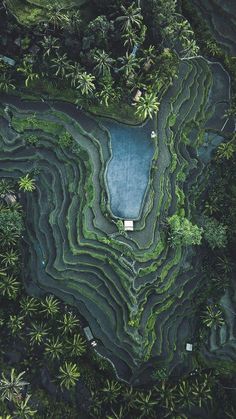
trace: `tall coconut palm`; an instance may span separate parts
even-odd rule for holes
[[[60,360],[61,357],[63,353],[63,343],[64,342],[60,341],[59,337],[54,337],[47,339],[46,343],[45,344],[45,354],[52,360]]]
[[[32,177],[31,179],[29,174],[24,175],[26,176],[21,177],[18,183],[19,187],[19,189],[24,191],[25,192],[31,192],[36,189],[35,181]]]
[[[17,296],[20,289],[20,282],[19,282],[11,275],[2,275],[0,279],[0,293],[1,295],[10,299],[15,300]]]
[[[60,6],[59,6],[55,3],[51,3],[53,4],[49,4],[47,10],[47,14],[48,22],[53,25],[54,30],[59,27],[67,21],[68,19],[66,15],[62,10]]]
[[[104,400],[111,403],[115,402],[120,395],[122,387],[120,383],[116,381],[106,379],[105,384],[101,391],[102,391],[103,397]]]
[[[41,304],[42,309],[41,310],[42,313],[45,313],[46,317],[54,317],[59,311],[59,301],[52,295],[48,295],[50,296],[46,296],[46,298],[40,302]]]
[[[12,249],[11,249],[6,251],[5,250],[4,254],[0,254],[1,261],[5,267],[12,267],[16,266],[17,263],[19,259],[19,254],[16,250]]]
[[[16,245],[16,244],[18,241],[20,236],[18,232],[13,230],[14,229],[7,229],[5,230],[3,235],[0,235],[1,239],[1,244],[3,248],[5,247],[12,246]]]
[[[140,28],[143,20],[143,17],[141,13],[141,8],[137,7],[135,3],[132,3],[129,7],[125,8],[122,4],[121,9],[122,15],[117,18],[116,21],[121,23],[121,27],[123,33],[124,32],[131,28]]]
[[[22,331],[25,323],[24,322],[24,318],[20,316],[16,315],[10,315],[8,320],[7,325],[11,332],[13,336],[19,335]]]
[[[69,390],[71,388],[75,386],[77,381],[80,376],[80,373],[77,365],[70,362],[66,362],[63,364],[64,365],[60,367],[58,377],[60,382],[60,386],[63,387],[64,387]]]
[[[3,93],[8,93],[10,91],[15,89],[17,87],[14,84],[14,82],[8,74],[4,73],[0,76],[0,91],[5,92]]]
[[[218,146],[216,155],[217,159],[224,159],[228,160],[231,159],[236,151],[236,141],[231,141],[233,140],[226,142],[222,143]]]
[[[194,403],[200,407],[201,407],[208,402],[212,400],[212,392],[211,388],[208,383],[208,379],[207,381],[204,376],[203,378],[202,376],[201,380],[196,379],[193,383],[191,388],[194,399]]]
[[[155,50],[157,49],[152,45],[151,44],[148,48],[143,50],[142,53],[142,61],[144,65],[144,69],[145,67],[145,66],[154,64],[155,59],[156,55]]]
[[[145,93],[144,96],[140,97],[140,98],[136,105],[136,112],[135,112],[141,119],[152,118],[154,113],[158,113],[157,112],[159,108],[159,103],[157,98],[155,94],[153,93]]]
[[[29,332],[30,340],[31,345],[37,344],[38,345],[42,344],[47,336],[49,332],[49,330],[46,325],[45,323],[41,322],[40,323],[36,322],[32,322],[30,328]]]
[[[180,381],[177,386],[177,401],[179,405],[179,406],[188,408],[189,410],[194,404],[194,400],[192,391],[191,387],[187,381],[185,380],[181,381]]]
[[[85,71],[79,75],[77,84],[76,89],[78,89],[82,94],[83,95],[87,96],[91,94],[95,89],[95,85],[94,83],[95,77]]]
[[[96,97],[98,98],[100,104],[104,105],[108,107],[110,102],[119,101],[120,97],[119,91],[115,90],[114,87],[114,83],[111,77],[112,76],[106,76],[99,82],[100,91],[96,93]]]
[[[38,411],[34,409],[29,405],[30,395],[27,395],[25,399],[20,401],[16,402],[13,414],[14,414],[14,417],[18,419],[29,419],[32,417],[34,417],[37,412]]]
[[[59,328],[62,332],[64,334],[69,334],[75,330],[79,325],[80,323],[76,316],[69,312],[70,313],[66,313],[63,315],[63,319],[58,321],[60,325]]]
[[[59,26],[66,30],[73,33],[79,32],[81,26],[81,22],[82,22],[80,10],[68,10],[64,15],[64,20],[63,18]]]
[[[70,63],[68,59],[67,55],[65,52],[62,56],[58,53],[56,53],[56,57],[52,59],[52,63],[51,68],[54,69],[55,75],[60,77],[63,78],[65,77],[68,69],[70,65]]]
[[[94,418],[100,418],[101,416],[102,405],[102,401],[100,395],[101,394],[96,391],[91,390],[91,403],[89,408],[89,412],[92,416]]]
[[[39,305],[38,301],[34,298],[29,296],[23,296],[20,301],[21,312],[24,317],[27,316],[31,316],[37,312],[38,310]]]
[[[171,411],[175,410],[177,399],[176,401],[175,387],[171,387],[167,382],[166,380],[162,380],[158,385],[154,387],[156,394],[157,399],[162,407]]]
[[[217,305],[212,305],[214,306],[207,306],[203,313],[201,317],[204,325],[209,328],[216,328],[221,326],[225,323],[222,311],[221,310]]]
[[[126,407],[128,411],[132,409],[135,409],[136,405],[136,398],[137,394],[136,391],[134,391],[133,387],[127,387],[125,386],[122,392],[122,401]]]
[[[94,71],[99,75],[100,75],[104,76],[109,75],[113,64],[114,64],[115,60],[110,57],[104,50],[97,50],[95,51],[93,59],[96,65],[95,64]]]
[[[139,43],[139,38],[136,32],[133,28],[128,28],[123,34],[121,37],[123,39],[123,43],[125,47],[130,48],[132,48]]]
[[[45,57],[49,57],[52,53],[57,51],[60,48],[59,43],[59,39],[50,35],[46,36],[44,36],[42,41],[40,43],[43,49],[43,56]]]
[[[115,410],[111,409],[111,414],[108,414],[106,417],[106,419],[123,419],[125,416],[125,408],[122,406],[120,406],[119,409]],[[140,418],[142,417],[141,415]]]
[[[28,87],[29,83],[35,80],[39,79],[39,74],[33,71],[33,64],[29,56],[25,56],[22,62],[20,67],[17,68],[17,71],[23,74],[25,78],[25,86]]]
[[[82,68],[79,62],[77,62],[70,64],[68,67],[66,75],[66,78],[70,79],[71,86],[74,87],[77,85],[80,75],[81,71],[82,73]]]
[[[141,392],[137,394],[136,399],[136,405],[137,409],[141,412],[140,418],[145,418],[149,417],[151,418],[156,417],[156,413],[155,409],[158,403],[158,401],[154,399],[153,395],[151,390],[147,393],[145,393]]]
[[[225,274],[229,274],[231,273],[233,269],[233,265],[230,259],[227,255],[222,255],[224,256],[219,256],[217,259],[216,268],[218,268],[221,272]]]
[[[8,194],[13,194],[14,192],[14,188],[12,183],[13,182],[7,179],[0,179],[0,197],[4,197]]]
[[[74,334],[73,337],[67,340],[67,348],[69,352],[72,356],[79,356],[85,353],[86,351],[86,347],[87,347],[85,339],[80,335],[78,334]]]
[[[118,59],[121,63],[122,67],[121,65],[120,71],[124,72],[124,73],[127,78],[133,76],[138,68],[139,68],[139,64],[137,58],[132,54],[128,54],[130,53],[126,52],[125,56]]]
[[[25,371],[21,372],[22,373],[17,374],[14,368],[12,369],[11,370],[10,375],[5,375],[3,372],[0,381],[0,396],[1,400],[5,400],[14,401],[18,399],[21,395],[21,393],[25,386],[29,384],[29,383],[24,380],[23,377],[25,373]]]

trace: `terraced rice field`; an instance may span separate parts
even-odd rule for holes
[[[206,20],[208,25],[211,30],[214,37],[225,49],[233,55],[236,55],[236,18],[235,20],[236,12],[236,2],[231,0],[193,0],[193,4],[196,5],[201,14],[202,19]]]
[[[26,209],[26,229],[23,240],[25,259],[25,282],[29,292],[40,295],[45,292],[51,292],[69,303],[77,306],[89,325],[98,343],[97,351],[113,363],[120,378],[136,384],[150,380],[151,365],[165,367],[174,374],[189,370],[193,359],[185,351],[186,342],[193,341],[196,318],[193,301],[194,295],[201,283],[198,271],[198,256],[194,248],[171,248],[168,243],[165,222],[167,216],[180,212],[197,221],[197,212],[194,198],[199,188],[204,188],[204,171],[205,163],[198,151],[202,144],[206,130],[221,130],[225,123],[222,112],[228,108],[230,84],[228,75],[219,64],[209,64],[203,58],[182,61],[179,70],[179,77],[163,98],[158,116],[154,121],[158,146],[152,158],[149,182],[139,219],[135,223],[135,231],[124,234],[119,232],[111,212],[108,187],[105,180],[107,167],[112,152],[110,138],[102,120],[80,112],[74,106],[63,103],[24,103],[15,98],[2,97],[1,120],[0,176],[18,178],[27,172],[33,172],[37,185],[36,192],[21,195],[21,199]],[[68,131],[74,138],[75,146],[72,150],[58,147],[58,137],[63,130]],[[32,133],[40,137],[37,147],[29,145],[25,139]],[[11,112],[4,110],[7,103]],[[221,136],[230,125],[226,124]]]

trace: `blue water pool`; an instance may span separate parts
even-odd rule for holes
[[[107,166],[106,175],[106,179],[110,204],[110,208],[114,216],[126,219],[138,219],[141,215],[143,201],[147,190],[151,164],[154,151],[154,144],[151,138],[151,132],[153,129],[153,121],[148,121],[145,125],[136,127],[118,123],[110,120],[103,120],[102,122],[105,128],[109,131],[111,140],[111,148],[112,156]]]

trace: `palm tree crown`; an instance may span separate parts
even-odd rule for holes
[[[157,97],[154,93],[145,93],[144,96],[140,97],[140,98],[136,105],[136,114],[142,118],[142,119],[146,119],[147,117],[152,118],[154,113],[158,111],[160,102],[159,104]]]

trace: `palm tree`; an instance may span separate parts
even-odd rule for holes
[[[157,397],[157,399],[163,408],[173,411],[174,410],[176,406],[176,402],[175,387],[170,387],[166,380],[161,381],[158,385],[154,387]]]
[[[97,392],[92,390],[91,393],[91,403],[89,408],[89,412],[92,416],[92,417],[96,418],[100,418],[101,417],[102,401],[100,397],[100,393]]]
[[[156,56],[155,52],[156,48],[152,45],[151,44],[148,48],[143,50],[142,52],[143,56],[142,59],[144,66],[144,70],[146,65],[147,66],[149,66],[153,64]]]
[[[153,395],[151,390],[146,394],[142,392],[138,393],[136,399],[136,405],[137,409],[141,412],[140,418],[155,417],[156,417],[155,409],[156,405],[157,407],[158,401],[153,399]]]
[[[21,393],[25,386],[29,384],[29,383],[23,380],[22,377],[24,376],[25,372],[25,371],[22,372],[18,374],[16,374],[14,367],[11,371],[10,375],[8,378],[3,372],[0,381],[0,396],[1,400],[5,400],[14,401],[20,398],[21,397]]]
[[[201,408],[204,404],[211,400],[212,400],[212,393],[211,389],[208,384],[208,381],[204,378],[207,378],[205,376],[199,381],[197,378],[195,381],[192,385],[192,388],[191,388],[195,403],[197,405]]]
[[[194,404],[193,395],[192,390],[188,382],[184,380],[182,381],[180,381],[177,386],[177,400],[178,404],[182,407],[187,407],[189,410]]]
[[[95,90],[95,86],[94,83],[95,77],[85,71],[81,73],[78,78],[78,82],[76,88],[77,89],[82,93],[82,95],[88,96],[90,94]]]
[[[58,375],[58,379],[59,377],[61,387],[64,387],[69,390],[71,388],[75,386],[77,381],[80,376],[80,373],[77,365],[70,362],[65,362],[63,366],[60,367],[60,372]]]
[[[31,316],[38,311],[38,307],[39,305],[38,301],[34,298],[29,296],[23,296],[20,301],[20,305],[23,316]]]
[[[1,260],[4,266],[7,267],[14,267],[17,263],[19,259],[19,254],[16,250],[12,249],[5,251],[5,253],[4,254],[0,254]]]
[[[14,190],[12,182],[8,179],[0,179],[0,197],[4,197],[9,194],[13,194],[14,192]]]
[[[215,306],[207,306],[205,310],[203,311],[203,315],[201,316],[203,324],[209,328],[215,328],[220,327],[225,323],[222,311],[221,310],[217,305],[213,305]]]
[[[11,90],[14,90],[16,88],[14,84],[14,82],[10,77],[10,75],[8,75],[5,73],[3,73],[0,77],[0,91],[5,92],[3,93],[7,93]]]
[[[10,315],[9,319],[7,323],[8,328],[11,330],[12,335],[18,335],[22,330],[24,326],[24,318],[17,315]]]
[[[115,60],[110,57],[104,50],[97,50],[95,51],[93,59],[96,65],[95,64],[94,70],[100,75],[104,76],[109,75],[113,64],[114,64]]]
[[[1,245],[2,245],[4,249],[4,247],[16,245],[16,244],[19,239],[19,234],[18,232],[13,230],[14,229],[6,229],[6,231],[4,231],[4,235],[2,236],[1,237]]]
[[[124,14],[116,19],[117,22],[121,22],[121,26],[122,32],[124,32],[131,28],[140,28],[142,23],[143,17],[141,14],[141,8],[137,7],[135,3],[133,3],[127,8],[125,8],[122,4],[121,7],[121,11]]]
[[[224,159],[228,160],[231,159],[236,151],[236,144],[231,139],[231,141],[224,143],[222,143],[218,146],[216,155],[217,159]]]
[[[60,26],[64,29],[68,30],[68,31],[73,33],[75,32],[79,32],[80,27],[82,22],[80,10],[68,10],[64,15],[64,17],[61,22]]]
[[[39,79],[39,74],[34,72],[33,69],[33,64],[31,61],[29,56],[25,56],[20,67],[17,68],[17,71],[22,73],[25,77],[25,86],[28,87],[29,83],[29,82]]]
[[[75,87],[78,82],[79,77],[82,70],[82,68],[79,62],[75,62],[75,63],[70,64],[67,71],[66,78],[72,79],[71,80],[71,86],[74,87]]]
[[[217,261],[216,266],[219,270],[225,274],[229,274],[231,273],[233,269],[233,265],[230,259],[225,255],[222,256],[217,258]]]
[[[112,403],[116,401],[119,396],[121,392],[122,387],[120,383],[116,381],[106,379],[105,384],[105,385],[102,389],[103,397],[104,401],[106,401]]]
[[[41,322],[39,323],[33,322],[32,321],[31,326],[29,333],[30,338],[30,342],[32,345],[35,344],[39,345],[42,344],[49,332],[49,330],[46,325],[45,323]]]
[[[54,335],[52,338],[47,339],[47,340],[45,344],[45,354],[52,360],[59,360],[61,356],[63,353],[63,344],[59,339],[59,337],[56,337],[55,339]]]
[[[134,28],[128,28],[123,34],[121,38],[124,40],[124,46],[128,48],[132,48],[139,43],[139,38],[135,30],[132,29]]]
[[[122,400],[128,411],[129,410],[135,408],[136,404],[136,393],[133,389],[133,387],[129,387],[125,386],[124,390],[122,393]]]
[[[12,300],[16,299],[18,293],[21,285],[12,275],[2,275],[0,281],[0,294],[5,297],[5,296]]]
[[[108,107],[110,102],[118,101],[119,99],[119,92],[117,95],[117,91],[114,90],[114,84],[112,79],[111,76],[107,76],[103,78],[99,84],[101,89],[100,91],[96,93],[96,97],[99,99],[99,103]]]
[[[24,175],[26,176],[21,177],[18,183],[20,191],[21,189],[25,192],[31,192],[36,189],[35,181],[32,177],[31,179],[29,174]]]
[[[72,339],[67,340],[67,348],[71,355],[74,356],[79,356],[86,352],[86,342],[83,337],[78,334],[74,334]]]
[[[123,419],[125,416],[125,410],[122,405],[119,409],[120,410],[114,411],[115,410],[111,409],[112,414],[110,416],[110,414],[106,416],[106,419]]]
[[[49,57],[51,54],[52,53],[57,51],[60,47],[58,43],[59,41],[59,39],[50,35],[46,36],[44,36],[42,41],[40,43],[43,49],[43,56],[45,57]]]
[[[54,70],[55,68],[55,75],[57,76],[61,76],[59,77],[64,78],[66,74],[66,72],[70,65],[70,63],[68,59],[67,55],[65,52],[62,56],[58,53],[56,53],[56,56],[52,61],[53,64],[51,66]]]
[[[76,318],[77,317],[70,312],[69,313],[65,313],[62,320],[59,320],[59,323],[62,325],[58,328],[63,331],[61,332],[64,334],[70,334],[75,328],[79,326],[79,320]]]
[[[195,40],[193,39],[186,39],[184,43],[184,47],[182,51],[180,52],[182,53],[184,58],[195,56],[199,53],[199,47],[197,45]]]
[[[15,406],[15,409],[13,413],[17,419],[29,419],[34,416],[37,412],[37,410],[33,410],[29,405],[29,400],[31,396],[29,395],[27,395],[25,399],[17,402]]]
[[[46,317],[54,317],[59,311],[59,301],[52,295],[48,295],[50,296],[46,296],[45,300],[41,302],[42,309],[41,310],[42,313],[45,313]]]
[[[52,24],[54,29],[54,30],[58,27],[60,27],[63,23],[64,25],[67,19],[68,21],[68,18],[65,13],[62,12],[60,7],[54,3],[55,4],[48,5],[47,10],[47,14],[48,22]]]
[[[153,93],[145,93],[143,97],[142,95],[136,105],[136,111],[135,113],[142,119],[146,119],[147,117],[152,118],[154,112],[156,114],[159,108],[159,103],[157,98],[155,94]]]
[[[219,55],[221,55],[221,51],[222,52],[220,48],[215,41],[214,41],[211,40],[206,42],[207,52],[208,50],[210,54],[214,56]]]
[[[138,61],[136,57],[132,54],[129,54],[127,51],[126,54],[124,57],[120,57],[118,60],[120,61],[122,65],[120,69],[120,70],[124,72],[124,73],[127,78],[130,77],[134,76],[136,69],[140,68],[139,67]]]

